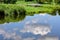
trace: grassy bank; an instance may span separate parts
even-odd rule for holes
[[[55,13],[57,10],[60,10],[60,5],[52,5],[44,4],[43,6],[43,3],[41,7],[35,7],[29,6],[25,6],[25,11],[26,9],[27,14],[39,13],[48,13],[53,15],[54,14],[55,16]],[[60,12],[60,11],[59,11],[59,12]]]
[[[0,11],[4,12],[3,11],[5,12],[3,13],[10,15],[16,13],[14,14],[18,13],[19,14],[24,13],[22,14],[26,13],[26,15],[32,15],[36,13],[45,13],[54,14],[56,13],[52,13],[59,9],[60,11],[60,5],[56,5],[46,4],[42,4],[42,6],[38,7],[29,6],[25,5],[15,4],[0,4]],[[0,12],[0,14],[1,14],[1,13]]]
[[[16,4],[24,5],[31,4],[36,4],[38,2],[31,1],[27,2],[23,1],[17,1]]]
[[[24,13],[25,12],[24,7],[13,4],[0,4],[0,11],[3,12],[4,10],[4,13],[9,15],[15,13],[13,12],[18,13]]]
[[[31,6],[27,6],[27,4],[21,5],[23,4],[0,4],[0,24],[7,22],[7,23],[12,22],[22,21],[25,17],[27,15],[32,15],[42,13],[47,13],[52,15],[56,15],[55,11],[56,12],[58,9],[60,15],[60,5],[56,5],[48,4],[41,4],[43,5],[39,7]],[[3,21],[3,22],[2,23],[2,21]]]
[[[25,12],[26,12],[24,8],[25,7],[20,6],[13,4],[15,5],[11,4],[0,4],[0,24],[7,22],[7,23],[12,22],[22,21],[25,17]]]

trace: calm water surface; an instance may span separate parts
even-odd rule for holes
[[[2,24],[0,24],[0,40],[59,40],[60,36],[60,16],[58,15],[54,16],[47,14],[36,14],[33,16],[26,16],[24,19],[24,20],[16,22],[10,22],[8,23],[6,22]],[[3,22],[3,21],[2,20],[2,22]]]

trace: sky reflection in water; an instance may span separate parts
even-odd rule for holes
[[[59,40],[60,36],[60,16],[59,15],[53,16],[46,14],[36,14],[33,16],[26,16],[26,17],[23,21],[19,22],[12,22],[8,23],[0,24],[0,40]]]

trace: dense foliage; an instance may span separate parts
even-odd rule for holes
[[[12,4],[16,3],[17,0],[0,0],[0,3],[7,3],[7,4],[11,3]]]
[[[53,3],[51,2],[56,3],[60,3],[60,0],[0,0],[0,3],[5,3],[9,4],[9,3],[13,4],[17,2],[18,1],[24,1],[29,2],[30,1],[34,1],[38,3]]]
[[[26,2],[30,1],[34,1],[32,0],[25,0]]]
[[[60,3],[60,0],[16,0],[19,1],[24,1],[29,2],[30,1],[34,1],[38,3]]]

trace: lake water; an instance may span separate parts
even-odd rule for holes
[[[53,16],[48,14],[35,14],[33,16],[25,16],[25,18],[23,20],[20,20],[20,21],[15,21],[16,19],[13,20],[13,21],[8,20],[7,22],[5,22],[6,20],[2,19],[0,22],[4,22],[0,24],[0,40],[60,40],[59,38],[60,38],[60,16],[58,14]],[[5,19],[8,19],[8,18],[5,18]],[[11,20],[12,18],[10,18]],[[20,18],[18,20],[19,20]],[[10,21],[10,22],[9,21]]]

